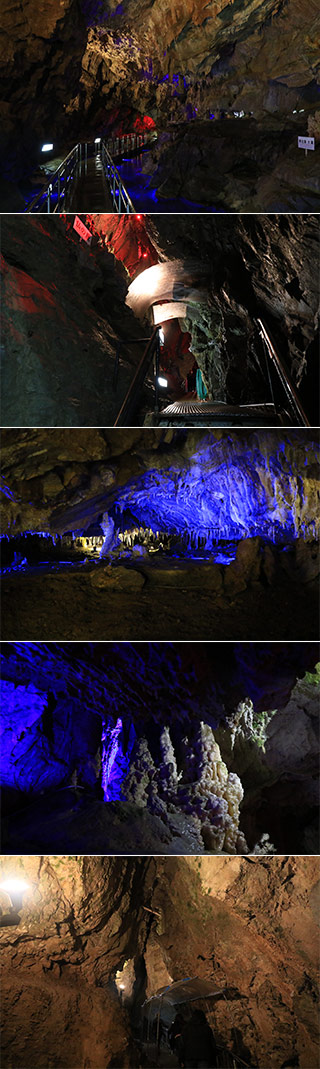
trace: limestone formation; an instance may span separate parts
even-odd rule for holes
[[[287,365],[311,425],[318,424],[317,365],[319,223],[315,215],[263,216],[197,216],[175,215],[174,224],[168,215],[133,217],[106,214],[90,217],[97,243],[82,251],[72,226],[73,217],[45,219],[6,217],[2,219],[3,291],[3,337],[5,349],[2,380],[2,403],[6,426],[112,426],[144,348],[136,339],[149,335],[151,311],[142,323],[124,302],[129,281],[137,275],[140,308],[144,309],[157,297],[162,273],[173,288],[187,275],[181,264],[190,266],[186,292],[195,294],[180,325],[191,334],[188,360],[198,362],[210,398],[236,404],[253,404],[272,400],[265,376],[265,357],[254,320],[258,316],[268,325],[277,350]],[[137,421],[142,424],[148,412],[152,419],[153,406],[148,385],[137,400]],[[145,294],[145,275],[140,269],[144,254],[147,270],[156,271],[157,285]],[[81,493],[80,469],[70,467],[66,476],[76,492]],[[174,350],[172,356],[183,381],[190,370]],[[116,390],[114,380],[117,345],[121,351]],[[105,464],[106,484],[113,475]]]
[[[1,881],[14,873],[28,883],[18,924],[1,928],[2,1000],[6,1010],[2,1037],[4,1069],[14,1066],[32,1069],[36,1065],[64,1065],[76,1069],[83,1062],[87,1069],[137,1069],[141,1060],[141,1034],[137,1030],[143,1000],[182,977],[197,977],[210,982],[224,996],[204,1005],[220,1044],[231,1053],[246,1048],[248,1061],[277,1068],[286,1061],[299,1061],[301,1069],[316,1069],[318,1062],[318,907],[319,859],[291,855],[267,858],[215,857],[129,858],[20,855],[17,859],[5,854],[1,860]],[[0,891],[2,916],[8,908],[7,894]],[[121,1003],[117,982],[124,984]]]
[[[318,160],[310,159],[307,170],[297,151],[297,133],[305,133],[309,116],[315,113],[319,72],[317,0],[249,0],[244,6],[224,0],[204,4],[198,0],[185,0],[172,6],[171,0],[87,1],[80,6],[73,0],[63,0],[58,11],[52,0],[44,7],[32,0],[18,9],[12,0],[7,0],[2,15],[1,57],[3,62],[2,143],[5,162],[2,196],[13,206],[23,210],[23,198],[16,184],[22,174],[39,166],[39,147],[48,130],[64,156],[78,137],[92,139],[97,133],[143,126],[144,118],[153,119],[163,137],[152,165],[153,184],[164,197],[182,195],[204,204],[221,204],[229,210],[272,210],[280,205],[314,208],[319,198]],[[17,138],[17,112],[23,126]]]

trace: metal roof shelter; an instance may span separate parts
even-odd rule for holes
[[[145,1000],[142,1006],[142,1014],[145,1018],[147,1029],[146,1043],[149,1043],[152,1033],[158,1056],[160,1051],[160,1018],[167,1029],[171,1023],[178,1007],[203,1000],[234,999],[238,993],[233,987],[216,988],[214,982],[196,977],[187,977],[162,988],[149,998]],[[249,1064],[241,1058],[230,1051],[225,1047],[218,1046],[219,1056],[219,1064],[226,1069],[241,1069]]]
[[[161,989],[143,1003],[142,1010],[148,1007],[148,1015],[150,1020],[153,1020],[157,1015],[163,1011],[163,1016],[168,1016],[171,1020],[172,1013],[172,1009],[180,1004],[190,1002],[209,997],[214,998],[219,998],[224,997],[229,988],[217,989],[213,982],[196,977],[188,978],[177,981]]]

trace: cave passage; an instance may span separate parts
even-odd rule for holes
[[[234,431],[222,430],[160,430],[4,430],[3,437],[2,605],[4,638],[94,638],[146,639],[197,638],[250,638],[253,628],[257,638],[317,638],[318,632],[319,520],[319,460],[317,439],[312,429]]]
[[[318,294],[319,220],[314,216],[243,216],[190,219],[184,216],[125,215],[83,213],[80,217],[70,214],[40,219],[4,216],[2,222],[3,285],[2,314],[4,355],[2,365],[1,415],[5,426],[307,426],[319,423]],[[157,356],[157,335],[161,346]]]
[[[4,1011],[2,1068],[33,1069],[38,1066],[96,1069],[179,1068],[179,1051],[172,1041],[172,1028],[178,1024],[186,1056],[190,1047],[190,1023],[193,1032],[200,1010],[211,1027],[217,1052],[216,1064],[233,1069],[298,1066],[302,1069],[317,1069],[319,1033],[317,1011],[319,952],[318,901],[319,859],[294,855],[277,857],[204,857],[200,855],[162,858],[158,856],[110,857],[22,854],[14,858],[5,853],[0,865],[0,937],[3,969],[2,992]]]
[[[319,209],[319,82],[317,0],[301,0],[298,12],[294,0],[248,0],[247,5],[222,0],[204,5],[195,0],[172,6],[171,0],[99,0],[92,3],[62,0],[59,10],[50,3],[49,10],[31,10],[23,2],[20,19],[10,3],[4,22],[0,210],[18,212],[57,209],[72,196],[74,211],[91,210],[83,185],[77,187],[72,163],[81,145],[84,154],[100,153],[101,174],[93,176],[96,211],[108,210],[105,195],[103,145],[113,144],[113,155],[133,201],[132,210],[193,213],[238,212],[311,212]],[[131,165],[130,138],[142,139],[142,156]],[[115,211],[120,210],[119,195],[121,177],[118,173]],[[90,189],[92,164],[82,176]],[[307,155],[298,139],[309,138]],[[72,166],[68,173],[63,162],[66,158]],[[34,190],[41,191],[34,204]]]
[[[36,644],[4,643],[2,654],[2,757],[3,839],[7,851],[39,851],[46,842],[57,853],[150,853],[261,854],[289,852],[318,853],[319,840],[318,786],[319,760],[319,670],[317,644],[220,644],[214,649],[204,642],[197,646],[173,644],[87,644]]]

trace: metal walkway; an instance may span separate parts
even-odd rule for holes
[[[73,181],[69,185],[68,192],[64,206],[65,210],[72,210],[73,205],[77,213],[92,213],[104,211],[113,212],[113,205],[110,190],[107,183],[100,152],[99,154],[80,160],[76,171],[73,176]]]
[[[275,411],[273,403],[268,404],[241,406],[237,406],[220,403],[190,400],[183,400],[172,403],[160,411],[159,422],[163,423],[173,421],[185,424],[189,421],[194,424],[198,422],[202,424],[207,422],[211,425],[242,425],[245,421],[245,425],[279,425],[279,416]]]
[[[104,211],[130,214],[136,211],[113,160],[121,161],[125,151],[133,156],[149,143],[149,135],[128,134],[120,138],[106,140],[98,138],[91,142],[77,143],[68,155],[51,175],[47,177],[44,185],[24,210],[28,213],[54,213],[71,210],[77,213],[89,212],[91,213]]]

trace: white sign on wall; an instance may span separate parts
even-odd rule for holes
[[[298,147],[303,149],[307,152],[309,150],[314,150],[315,148],[315,137],[298,136]]]
[[[92,239],[92,235],[90,231],[83,223],[77,215],[74,222],[73,227],[83,240],[90,244]]]

